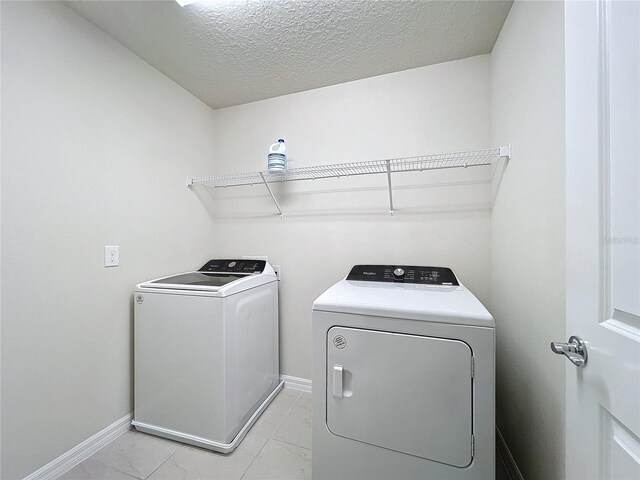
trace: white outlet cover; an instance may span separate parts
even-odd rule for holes
[[[119,265],[119,246],[104,246],[104,267],[114,267]]]

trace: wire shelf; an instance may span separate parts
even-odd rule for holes
[[[276,173],[267,171],[232,174],[204,177],[196,179],[189,179],[192,184],[200,184],[214,188],[240,186],[247,186],[266,183],[272,183],[333,178],[363,175],[408,172],[476,166],[490,165],[493,160],[505,155],[501,154],[504,148],[497,148],[450,153],[380,160],[305,167],[291,169],[281,173]]]
[[[356,176],[361,175],[386,174],[388,183],[389,195],[390,214],[394,215],[391,174],[395,173],[470,167],[475,166],[490,165],[492,161],[501,157],[510,158],[511,154],[510,144],[503,147],[468,151],[371,161],[346,163],[296,168],[276,173],[267,171],[232,174],[204,177],[196,179],[187,178],[187,186],[198,185],[203,185],[207,187],[220,188],[264,184],[268,191],[281,217],[283,213],[270,186],[274,183]]]

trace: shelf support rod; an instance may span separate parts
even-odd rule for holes
[[[260,172],[260,176],[270,195],[279,213],[281,218],[285,218],[282,211],[271,189],[262,172]]]
[[[386,160],[387,174],[388,185],[389,197],[390,211],[390,215],[393,216],[394,214],[393,200],[392,191],[391,172],[390,165],[390,160]]]

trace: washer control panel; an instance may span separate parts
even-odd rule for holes
[[[451,269],[442,267],[393,265],[357,265],[352,268],[346,280],[398,283],[426,284],[433,285],[458,286],[459,282]]]
[[[244,259],[240,260],[230,259],[214,259],[207,262],[204,266],[199,269],[199,271],[204,272],[240,273],[253,274],[263,272],[266,264],[265,260],[248,260]]]

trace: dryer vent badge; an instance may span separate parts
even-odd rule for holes
[[[334,346],[339,349],[341,349],[345,348],[347,343],[345,338],[341,335],[338,335],[334,337],[333,342]]]

